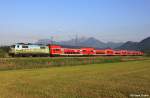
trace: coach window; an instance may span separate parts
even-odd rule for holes
[[[83,52],[86,52],[86,50],[83,50]]]
[[[59,51],[59,49],[56,49],[56,51]]]
[[[57,49],[54,49],[54,51],[57,51]]]

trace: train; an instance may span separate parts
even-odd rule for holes
[[[139,51],[135,50],[117,50],[109,48],[105,49],[98,49],[91,47],[79,47],[75,48],[74,46],[74,48],[70,47],[64,47],[60,45],[53,45],[55,44],[48,45],[36,44],[32,44],[26,43],[28,44],[22,43],[19,43],[15,44],[11,46],[10,47],[9,55],[13,57],[31,57],[29,56],[34,57],[47,57],[64,56],[140,56],[144,55],[144,52]]]

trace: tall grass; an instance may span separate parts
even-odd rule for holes
[[[0,58],[0,70],[16,69],[33,68],[41,68],[45,67],[60,66],[68,66],[81,65],[92,64],[107,63],[118,62],[134,60],[139,60],[146,59],[146,57],[129,56],[120,57],[116,57],[110,56],[108,57],[66,57],[62,58],[64,57],[59,58],[61,57],[53,58],[31,58],[33,57],[25,58]]]

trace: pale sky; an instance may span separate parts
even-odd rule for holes
[[[67,40],[75,37],[76,33],[80,38],[80,36],[89,37],[94,37],[100,40],[105,42],[112,41],[116,42],[135,41],[139,41],[146,37],[150,36],[150,0],[0,0],[0,45],[6,44],[10,44],[18,42],[34,42],[40,39],[47,39],[53,36],[54,40],[60,41],[61,40]]]

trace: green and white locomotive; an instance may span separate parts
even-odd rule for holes
[[[18,43],[16,44],[11,46],[10,48],[9,55],[14,56],[34,56],[32,57],[41,56],[49,56],[50,52],[49,54],[50,51],[48,46],[44,45],[30,44]]]

